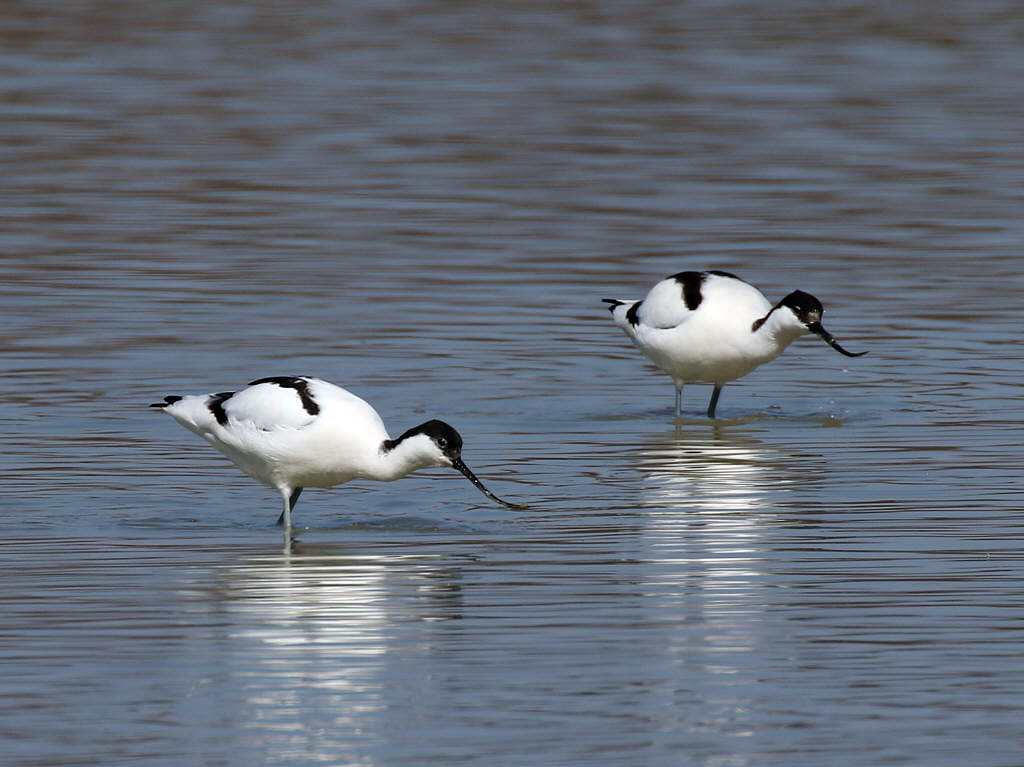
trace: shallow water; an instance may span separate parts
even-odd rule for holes
[[[519,4],[514,11],[453,3],[317,3],[297,11],[271,3],[9,3],[0,28],[6,203],[0,210],[3,343],[0,662],[0,749],[16,765],[163,764],[1010,765],[1020,764],[1024,622],[1020,264],[1024,17],[1011,2],[954,3],[946,8],[725,4]],[[520,513],[492,505],[453,471],[427,471],[388,485],[362,483],[304,494],[295,514],[300,539],[289,556],[281,553],[277,498],[146,404],[167,394],[229,390],[259,376],[315,373],[368,398],[395,434],[431,416],[449,420],[465,437],[465,461],[500,496],[531,504]],[[740,273],[775,299],[798,286],[825,302],[825,324],[847,348],[872,352],[850,361],[810,337],[723,393],[715,423],[702,416],[711,387],[686,387],[683,420],[672,420],[673,390],[609,321],[601,297],[636,297],[669,272],[714,267]]]

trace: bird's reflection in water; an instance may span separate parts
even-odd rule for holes
[[[649,578],[657,614],[673,616],[677,627],[668,640],[672,652],[713,690],[718,690],[723,678],[741,678],[744,667],[764,644],[773,641],[771,622],[766,618],[760,593],[771,577],[772,548],[794,492],[806,481],[815,482],[817,458],[786,453],[751,436],[747,430],[717,426],[713,429],[695,427],[652,436],[640,460],[646,539],[655,564]],[[734,721],[743,720],[742,706],[723,705],[720,715]]]
[[[767,511],[781,495],[803,482],[813,481],[813,475],[808,475],[800,457],[784,453],[748,435],[717,426],[712,429],[677,430],[653,438],[642,456],[639,469],[643,474],[643,499],[646,506],[683,508],[699,513]]]
[[[402,650],[433,646],[438,622],[461,618],[461,570],[456,559],[437,556],[390,554],[386,556],[339,554],[337,547],[297,545],[290,554],[247,559],[220,571],[213,588],[230,633],[223,643],[222,667],[231,680],[219,687],[234,690],[234,700],[223,709],[250,731],[264,753],[286,760],[298,752],[312,760],[354,759],[378,728],[394,696],[403,697],[403,685],[416,677],[405,665],[421,654]]]
[[[750,436],[718,428],[681,430],[652,437],[640,461],[647,536],[665,562],[677,570],[666,569],[665,578],[676,578],[683,568],[688,574],[685,590],[695,596],[702,612],[713,611],[724,586],[758,577],[762,528],[773,511],[768,498],[795,479],[787,468],[784,457]]]

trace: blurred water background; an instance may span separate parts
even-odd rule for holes
[[[1024,748],[1021,323],[1024,150],[1024,10],[1011,0],[924,2],[356,2],[9,0],[0,11],[0,115],[4,200],[0,213],[1,364],[0,753],[16,765],[494,765],[1020,765]],[[221,391],[269,374],[319,374],[371,400],[395,434],[429,417],[445,418],[464,434],[466,461],[497,494],[531,504],[524,513],[494,507],[451,470],[304,494],[295,515],[300,541],[289,558],[281,554],[277,498],[147,404],[167,394]],[[649,366],[608,319],[601,297],[638,298],[663,275],[703,267],[733,270],[776,299],[798,287],[824,301],[827,326],[846,347],[872,353],[850,361],[810,337],[723,393],[717,422],[702,417],[711,388],[688,386],[683,420],[672,420],[672,382]]]

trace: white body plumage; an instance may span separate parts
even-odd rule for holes
[[[672,377],[676,387],[676,414],[680,415],[682,386],[687,383],[710,382],[715,386],[708,412],[709,417],[713,417],[722,385],[746,375],[759,366],[776,358],[797,338],[809,332],[817,334],[846,356],[861,356],[846,351],[821,327],[822,305],[815,297],[801,291],[793,291],[777,304],[772,305],[756,287],[729,273],[718,271],[677,273],[655,284],[642,300],[606,299],[614,321],[653,363]]]
[[[167,405],[162,409],[184,427],[204,438],[250,476],[271,487],[329,487],[359,478],[390,481],[397,479],[422,466],[440,465],[439,452],[424,434],[421,441],[410,442],[398,456],[385,456],[383,445],[389,436],[379,415],[367,402],[346,390],[319,379],[305,379],[309,398],[317,412],[309,413],[295,389],[268,382],[256,383],[225,398],[211,409],[210,400],[221,395],[190,395]]]
[[[181,425],[205,439],[251,477],[277,490],[283,498],[284,508],[281,519],[288,533],[291,511],[304,487],[329,487],[356,479],[392,481],[420,468],[450,465],[461,472],[489,497],[505,505],[515,507],[491,494],[461,460],[462,439],[455,428],[434,419],[411,429],[392,441],[378,413],[364,400],[342,388],[320,379],[303,376],[281,376],[256,380],[239,392],[165,397],[164,402],[151,405],[171,415]]]

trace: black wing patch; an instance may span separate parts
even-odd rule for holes
[[[627,310],[626,317],[630,324],[635,327],[639,322],[638,311],[642,301],[637,301]]]
[[[214,416],[219,425],[226,426],[228,422],[228,417],[224,407],[225,402],[233,396],[235,392],[221,392],[210,396],[206,401],[206,405],[209,410]]]
[[[284,388],[292,388],[297,392],[303,407],[309,415],[317,415],[320,411],[320,407],[311,394],[309,387],[309,383],[306,378],[297,376],[277,376],[263,378],[250,382],[249,386],[265,383],[275,384]]]
[[[702,286],[708,275],[730,278],[744,283],[742,279],[731,273],[721,270],[710,270],[705,272],[686,271],[675,274],[670,277],[680,283],[682,287],[684,302],[688,310],[693,311],[700,305],[703,299],[702,292]]]
[[[684,271],[671,276],[671,278],[676,280],[682,287],[682,291],[684,302],[688,310],[693,311],[700,305],[703,299],[701,287],[705,277],[703,273],[692,271]]]

